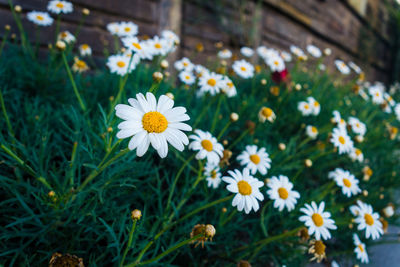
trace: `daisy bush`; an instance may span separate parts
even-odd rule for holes
[[[140,27],[133,21],[112,22],[105,27],[116,43],[104,47],[104,54],[95,55],[89,44],[80,41],[79,29],[59,31],[60,21],[78,11],[71,2],[50,0],[47,9],[24,13],[19,6],[11,6],[20,38],[8,38],[9,25],[0,50],[1,158],[0,170],[1,206],[0,263],[6,266],[67,266],[121,266],[151,265],[156,266],[253,266],[303,266],[310,260],[325,261],[335,267],[345,260],[355,263],[369,263],[368,246],[384,238],[389,224],[397,224],[396,193],[399,187],[400,158],[398,129],[400,125],[400,88],[369,80],[360,66],[336,57],[335,51],[311,43],[305,47],[290,46],[285,51],[266,46],[253,47],[249,45],[234,49],[220,45],[210,61],[205,61],[199,45],[186,57],[179,58],[179,36],[167,29],[147,38],[140,36]],[[22,22],[33,23],[39,33],[54,27],[55,36],[46,53],[40,53],[36,41],[24,30]],[[91,11],[83,9],[81,19],[81,26]]]

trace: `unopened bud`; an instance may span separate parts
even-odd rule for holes
[[[142,215],[141,211],[137,209],[136,209],[131,212],[131,216],[132,220],[140,220]]]
[[[160,72],[154,72],[152,76],[154,81],[154,82],[158,83],[162,81],[163,77],[163,74]]]

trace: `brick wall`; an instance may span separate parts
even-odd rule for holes
[[[89,8],[91,13],[82,29],[78,42],[90,44],[96,53],[101,54],[105,44],[114,42],[106,30],[107,23],[114,21],[131,20],[138,24],[140,35],[155,35],[165,28],[171,29],[181,35],[182,47],[175,56],[193,55],[193,49],[197,43],[203,43],[205,50],[200,61],[214,60],[216,51],[214,43],[221,41],[227,46],[234,49],[244,45],[255,46],[262,44],[271,47],[287,50],[291,43],[304,48],[308,44],[312,43],[322,48],[328,47],[332,49],[335,55],[345,60],[352,60],[363,66],[371,78],[387,81],[391,66],[391,41],[388,29],[388,16],[382,1],[369,0],[363,14],[355,6],[358,0],[249,0],[245,1],[229,0],[72,0],[75,9],[74,13],[63,16],[62,29],[68,29],[73,33],[79,22],[82,8]],[[46,10],[47,0],[14,0],[13,2],[22,6],[25,12],[32,10]],[[0,0],[0,19],[3,24],[10,24],[16,29],[6,0]],[[44,48],[54,35],[55,26],[42,30],[40,42]],[[34,37],[34,26],[25,20],[24,25],[32,37]],[[4,34],[4,29],[0,28],[0,34]],[[336,58],[330,57],[331,63]]]

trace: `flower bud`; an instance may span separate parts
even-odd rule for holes
[[[4,25],[6,26],[4,27],[6,31],[10,31],[11,30],[11,26],[7,24],[8,25]]]
[[[278,148],[280,149],[278,150],[284,151],[286,149],[286,145],[283,143],[279,143]]]
[[[160,72],[154,72],[152,76],[154,81],[154,82],[159,83],[161,82],[163,78],[163,74]]]
[[[136,209],[131,212],[131,216],[132,220],[140,220],[142,215],[141,211],[137,209]]]
[[[14,11],[17,13],[21,13],[22,11],[22,7],[20,5],[16,5],[14,8]]]
[[[230,118],[231,122],[235,122],[239,119],[239,115],[238,114],[233,112],[233,113],[230,114]]]
[[[82,11],[82,14],[86,16],[88,16],[90,14],[90,10],[86,8],[85,7]]]
[[[306,159],[304,162],[305,166],[307,167],[311,167],[313,163],[310,159]]]
[[[61,51],[64,51],[66,48],[66,46],[65,42],[61,41],[57,41],[56,44],[56,48]]]
[[[160,63],[161,68],[163,69],[167,69],[169,66],[169,62],[168,61],[164,59],[164,61],[163,59]]]
[[[166,95],[168,97],[172,100],[174,100],[174,96],[171,92],[167,92]]]

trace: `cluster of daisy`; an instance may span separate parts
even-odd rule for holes
[[[304,116],[311,116],[309,115],[315,116],[319,115],[321,108],[320,103],[312,97],[308,97],[307,100],[308,101],[300,101],[298,104],[298,109],[302,114]]]
[[[50,15],[48,12],[42,11],[31,11],[27,13],[27,19],[35,24],[39,26],[51,26],[54,20]],[[73,10],[73,4],[67,1],[53,0],[48,3],[47,7],[48,11],[56,15],[65,14],[71,13]]]

